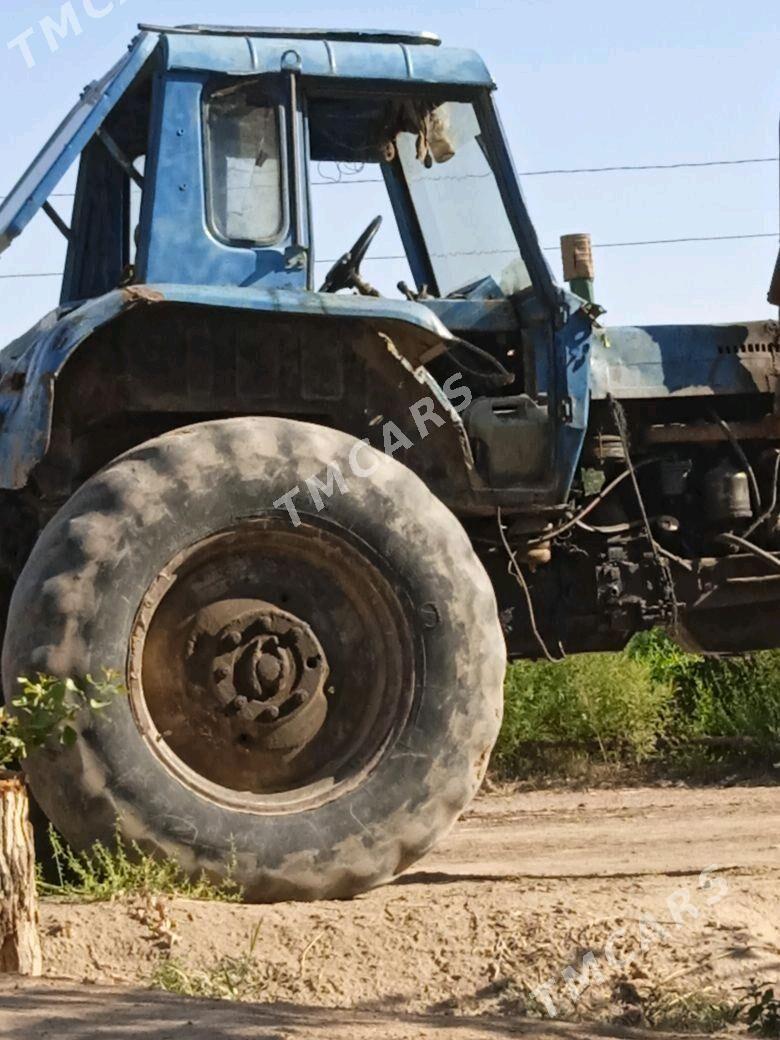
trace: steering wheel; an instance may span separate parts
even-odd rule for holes
[[[380,214],[369,225],[356,241],[351,250],[343,254],[330,269],[319,292],[328,293],[333,293],[346,288],[356,288],[361,294],[377,296],[380,294],[363,280],[360,274],[360,268],[373,241],[383,222],[383,218]]]

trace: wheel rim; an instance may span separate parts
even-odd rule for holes
[[[152,583],[137,613],[129,647],[128,677],[131,705],[141,733],[152,750],[183,783],[215,802],[260,812],[288,812],[322,804],[364,781],[403,727],[411,709],[415,685],[414,643],[405,608],[386,575],[383,561],[354,536],[327,524],[303,524],[294,529],[275,518],[249,521],[198,542],[175,557]]]

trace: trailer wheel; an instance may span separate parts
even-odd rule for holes
[[[81,737],[71,749],[41,749],[26,764],[34,795],[54,824],[76,848],[119,836],[158,856],[174,856],[192,875],[233,876],[251,901],[348,897],[391,878],[422,856],[451,825],[480,784],[500,722],[505,652],[492,586],[457,519],[408,468],[340,432],[286,419],[242,418],[200,424],[169,433],[128,452],[85,483],[45,529],[18,582],[11,605],[3,656],[4,689],[12,690],[17,676],[36,672],[80,679],[108,668],[126,677],[127,692],[105,712],[80,719]],[[297,486],[298,525],[279,500]],[[345,488],[305,483],[315,476],[325,485],[337,464]]]

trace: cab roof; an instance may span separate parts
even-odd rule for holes
[[[302,76],[444,85],[494,87],[484,61],[472,50],[441,47],[441,40],[433,34],[380,30],[296,29],[206,26],[195,25],[168,28],[141,24],[142,31],[158,33],[164,41],[168,68],[239,75],[246,75],[278,72],[282,66],[282,58],[292,52],[299,58],[299,68]]]
[[[140,23],[139,30],[171,34],[175,33],[199,35],[328,40],[352,42],[414,44],[439,46],[442,40],[434,34],[427,32],[414,33],[394,30],[364,29],[350,30],[340,29],[257,27],[192,24],[168,27],[145,23]]]

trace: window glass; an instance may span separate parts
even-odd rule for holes
[[[143,198],[143,188],[133,180],[129,178],[130,198],[129,261],[131,265],[135,265],[140,236],[140,228],[141,210]],[[133,164],[142,177],[145,175],[146,161],[146,155],[136,158]]]
[[[417,216],[424,236],[441,295],[447,295],[490,276],[508,294],[517,292],[531,284],[492,169],[485,150],[478,120],[472,104],[449,102],[432,109],[427,121],[428,140],[422,150],[420,135],[405,131],[398,134],[396,144]]]
[[[317,161],[311,163],[310,182],[312,189],[312,221],[316,255],[315,280],[317,289],[332,265],[354,242],[376,216],[381,215],[384,222],[361,267],[362,276],[384,296],[399,296],[398,283],[404,280],[410,287],[414,284],[379,163],[346,163]]]
[[[278,111],[273,105],[258,103],[255,97],[248,97],[251,88],[232,89],[212,95],[207,110],[207,159],[209,187],[209,207],[214,229],[223,237],[231,240],[261,243],[276,239],[281,233],[284,221]]]

